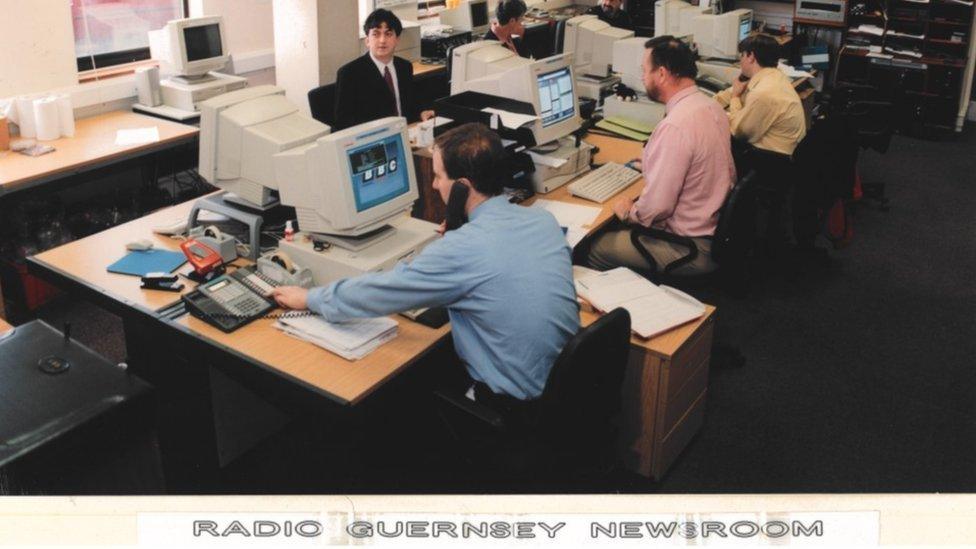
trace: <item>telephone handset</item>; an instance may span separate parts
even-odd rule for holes
[[[309,312],[291,312],[275,315],[266,314],[275,308],[276,304],[271,297],[271,292],[278,284],[271,280],[262,276],[252,266],[240,268],[200,285],[193,291],[183,295],[182,299],[190,313],[223,331],[229,333],[254,320],[261,317],[276,318],[284,316],[300,316],[314,314]]]

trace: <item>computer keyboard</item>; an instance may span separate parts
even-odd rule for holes
[[[623,165],[612,162],[607,162],[602,166],[581,177],[568,185],[571,194],[598,203],[602,203],[623,190],[641,176],[640,172]]]

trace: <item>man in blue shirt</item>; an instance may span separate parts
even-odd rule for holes
[[[483,125],[471,123],[439,136],[433,151],[434,187],[448,205],[449,217],[443,237],[429,245],[409,263],[402,262],[389,272],[370,273],[308,290],[295,287],[279,287],[273,295],[281,306],[296,309],[311,309],[332,322],[359,317],[376,317],[421,307],[446,306],[451,320],[455,348],[471,377],[496,395],[506,395],[522,401],[536,399],[542,392],[552,366],[564,345],[579,329],[578,307],[572,278],[571,251],[554,217],[546,211],[511,204],[502,192],[506,181],[499,174],[506,154],[497,135]],[[453,227],[450,211],[459,211],[461,227]]]

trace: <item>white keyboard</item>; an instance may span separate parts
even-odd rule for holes
[[[569,190],[572,195],[596,202],[602,203],[623,190],[641,176],[640,172],[623,165],[612,162],[607,162],[602,166],[581,177],[568,185]]]

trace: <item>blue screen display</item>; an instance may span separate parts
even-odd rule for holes
[[[409,191],[409,179],[406,166],[402,164],[405,160],[404,149],[400,133],[396,134],[347,151],[357,212],[361,212],[384,203]]]

